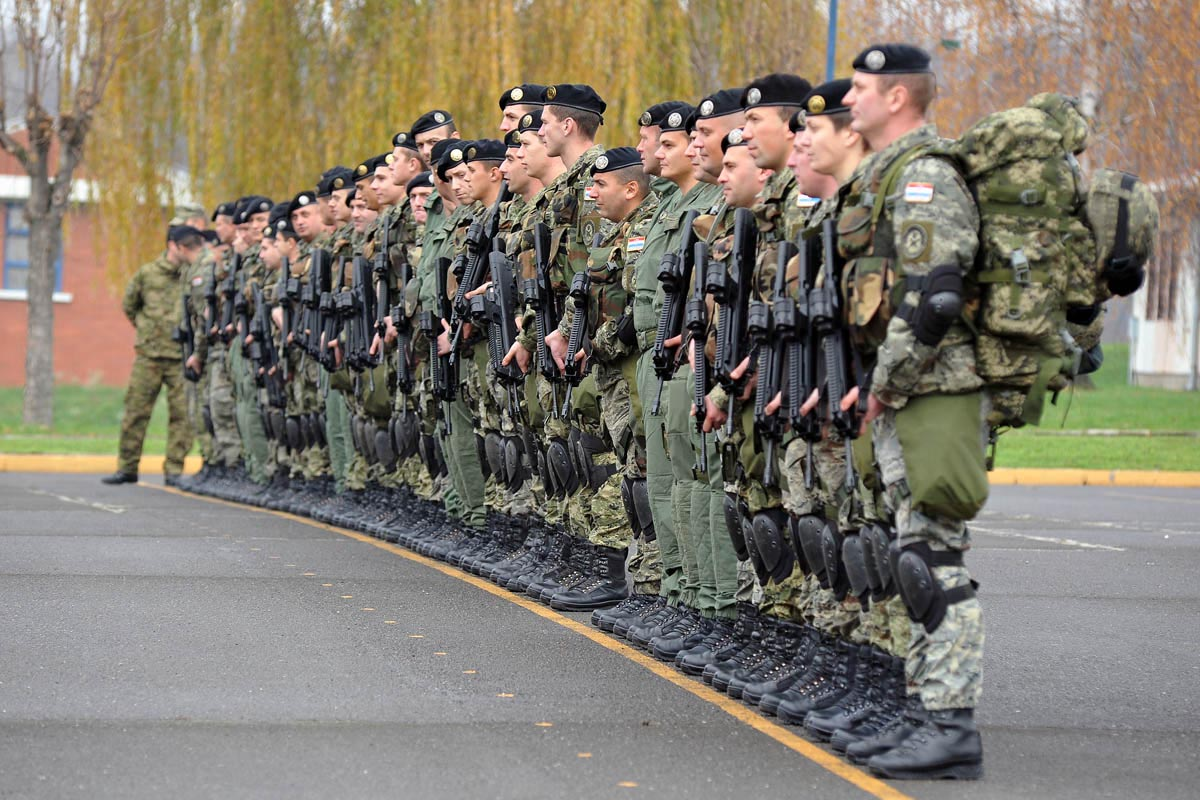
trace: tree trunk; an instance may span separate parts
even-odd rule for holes
[[[55,262],[61,249],[63,209],[53,209],[39,214],[32,206],[29,210],[30,239],[29,244],[29,266],[27,292],[28,317],[23,419],[26,424],[51,426],[53,422],[54,364],[54,319],[53,294],[55,287]],[[30,206],[34,205],[32,196]]]

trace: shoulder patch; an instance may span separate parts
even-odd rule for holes
[[[930,203],[934,196],[934,187],[932,183],[918,182],[910,182],[906,184],[903,197],[905,202],[912,203]]]
[[[806,209],[816,207],[820,202],[820,198],[811,197],[802,193],[797,193],[796,204],[799,208]]]
[[[204,281],[204,277],[201,275],[197,275],[191,279],[191,284],[197,287],[202,285]]]
[[[626,251],[631,253],[635,252],[639,252],[644,248],[645,242],[645,236],[635,236],[628,239],[626,247]]]

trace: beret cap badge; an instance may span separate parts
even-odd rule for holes
[[[339,177],[333,181],[333,185],[335,189],[339,189],[343,188],[344,183],[343,179]]]
[[[435,112],[433,116],[435,122],[439,123],[443,123],[447,120],[444,114],[440,112]]]
[[[676,128],[682,124],[683,118],[679,112],[672,112],[667,119],[667,123],[669,127]]]
[[[516,87],[511,90],[510,95],[511,101],[518,102],[522,100],[524,96],[524,93],[521,87]]]
[[[706,116],[712,113],[714,109],[714,104],[712,100],[705,100],[700,107],[700,115]]]
[[[758,104],[762,98],[761,92],[756,86],[747,92],[747,100],[750,105]]]
[[[607,156],[601,155],[596,160],[595,164],[598,169],[603,170],[608,167],[609,163]]]
[[[557,95],[557,91],[556,87],[552,85],[546,89],[546,98],[549,100],[554,100]]]
[[[639,125],[644,127],[651,125],[652,121],[652,117],[649,111],[644,111],[639,118]]]
[[[886,62],[885,54],[879,50],[872,50],[865,56],[865,62],[869,69],[874,70],[879,70],[883,68]]]
[[[743,139],[743,132],[741,128],[734,128],[729,132],[728,137],[729,143],[732,145],[737,145],[742,143]]]
[[[365,164],[360,164],[356,169],[356,174],[361,176],[366,174],[367,168]]]
[[[470,147],[467,152],[467,157],[473,160],[476,155],[477,151],[475,147]]]
[[[826,109],[826,103],[824,97],[817,95],[809,100],[807,111],[812,114],[819,115]]]
[[[450,156],[451,160],[458,162],[462,161],[464,156],[462,149],[456,148],[450,152]]]
[[[523,126],[528,126],[532,124],[532,114],[526,114],[522,119],[520,124]]]

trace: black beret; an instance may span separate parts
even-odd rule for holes
[[[546,87],[543,93],[543,104],[548,105],[561,106],[593,113],[602,116],[607,106],[591,86],[584,84],[557,84]]]
[[[406,192],[411,194],[414,189],[425,187],[433,188],[431,173],[426,171],[420,173],[410,180],[406,185]]]
[[[271,209],[268,223],[264,231],[264,237],[270,238],[274,238],[277,232],[288,229],[290,226],[289,214],[290,202],[281,202],[274,205]]]
[[[411,133],[414,137],[419,134],[453,123],[453,118],[448,111],[441,110],[432,110],[420,116],[413,124],[411,129]]]
[[[691,113],[686,117],[684,124],[684,130],[690,137],[693,133],[698,119],[698,109],[693,109]]]
[[[865,49],[854,59],[852,67],[856,71],[874,74],[906,74],[931,72],[931,55],[917,46],[900,43],[891,44],[873,45]]]
[[[794,112],[789,119],[789,131],[794,134],[805,130],[806,124],[806,112],[802,108]]]
[[[525,83],[504,91],[499,100],[499,105],[502,110],[513,104],[526,104],[541,105],[542,97],[547,87],[540,84]]]
[[[218,216],[233,216],[236,209],[237,201],[228,201],[217,204],[210,221],[215,221]]]
[[[520,134],[520,130],[517,128],[514,129],[505,134],[504,141],[506,148],[517,148],[521,146]]]
[[[821,84],[814,88],[806,97],[800,111],[795,116],[801,128],[805,126],[805,118],[810,117],[830,115],[849,111],[849,107],[843,103],[843,99],[851,89],[852,81],[848,79],[839,79]]]
[[[449,146],[442,149],[440,157],[435,156],[435,170],[439,178],[443,181],[447,180],[447,171],[464,162],[467,147],[474,142],[467,140],[443,140],[449,142]]]
[[[692,107],[688,103],[681,101],[667,101],[650,106],[639,118],[638,123],[640,127],[661,126],[672,112],[681,111],[686,115]]]
[[[178,243],[184,239],[194,236],[203,239],[203,231],[189,225],[177,225],[169,227],[168,236],[168,241]]]
[[[357,186],[353,186],[348,192],[346,198],[346,203],[347,207],[351,207],[351,202],[355,199],[357,192]]]
[[[669,104],[673,107],[660,117],[656,123],[664,133],[674,131],[685,132],[687,119],[695,112],[694,107],[687,103],[678,102]]]
[[[727,152],[732,147],[745,146],[746,142],[743,136],[743,132],[741,128],[734,128],[722,138],[721,147],[722,153]]]
[[[297,194],[288,204],[287,213],[290,219],[291,214],[300,208],[316,203],[316,194],[310,190],[305,190]]]
[[[410,131],[402,131],[395,134],[392,140],[393,147],[400,147],[411,150],[415,152],[419,152],[418,148],[415,141],[415,137]]]
[[[635,147],[618,147],[607,150],[598,157],[591,168],[591,174],[597,174],[618,171],[629,167],[642,165],[641,158]]]
[[[494,139],[482,139],[471,142],[467,145],[464,155],[464,162],[483,161],[504,161],[506,147],[502,141]]]
[[[743,89],[740,87],[724,89],[707,96],[700,102],[697,108],[697,119],[703,119],[715,118],[742,111],[741,100]]]
[[[205,242],[215,246],[220,245],[220,239],[218,233],[214,230],[205,230],[200,232],[202,238]]]
[[[431,149],[431,156],[432,162],[436,164],[446,153],[449,149],[462,145],[462,139],[445,139],[434,144]]]
[[[318,197],[329,197],[334,190],[346,188],[353,183],[353,173],[350,168],[339,165],[326,170],[317,182],[316,193]]]
[[[746,87],[741,96],[740,101],[743,108],[750,108],[758,106],[800,106],[812,88],[810,83],[802,77],[787,73],[773,73],[755,79]]]
[[[354,169],[353,178],[355,182],[370,179],[375,173],[380,166],[385,166],[390,162],[391,152],[374,156],[364,160]]]
[[[535,132],[540,129],[542,122],[542,111],[539,109],[526,113],[519,121],[516,130],[519,133],[531,131]]]
[[[262,196],[248,196],[243,198],[239,201],[238,212],[235,216],[234,220],[235,224],[243,224],[249,222],[251,215],[262,213],[269,212],[273,203],[269,198]]]

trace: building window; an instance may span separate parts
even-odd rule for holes
[[[4,205],[5,219],[3,289],[23,292],[27,289],[29,266],[30,231],[26,215],[24,202],[9,202]],[[55,263],[55,293],[62,293],[62,258],[60,254]]]

